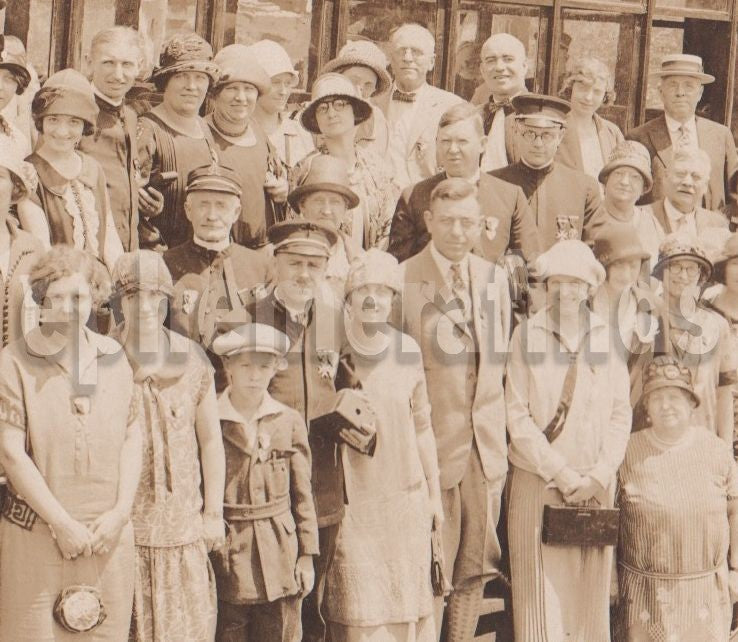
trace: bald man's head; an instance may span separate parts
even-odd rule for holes
[[[480,59],[480,70],[485,82],[490,88],[495,100],[500,100],[517,95],[525,90],[525,79],[528,68],[527,57],[524,45],[519,39],[507,33],[499,33],[493,35],[483,44]]]

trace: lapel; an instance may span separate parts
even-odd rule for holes
[[[594,120],[603,159],[603,162],[607,163],[612,152],[617,145],[617,141],[607,124],[605,119],[594,113]]]
[[[439,100],[439,96],[433,87],[429,85],[424,85],[420,90],[411,126],[408,133],[406,153],[409,157],[412,154],[415,144],[427,128],[427,118],[431,117],[437,107]],[[435,137],[435,130],[432,135]],[[435,165],[435,158],[432,163]]]
[[[581,154],[578,135],[576,129],[572,127],[567,127],[562,141],[557,153],[557,161],[577,170],[582,171],[583,167],[583,162]]]
[[[515,142],[515,135],[514,126],[515,122],[513,113],[506,117],[504,122],[505,132],[505,144],[509,165],[519,161],[520,157]]]
[[[651,209],[654,216],[659,223],[660,223],[666,234],[669,234],[673,231],[671,227],[669,219],[666,213],[662,199],[651,204]]]
[[[664,166],[669,167],[672,160],[673,150],[666,122],[665,117],[662,115],[653,121],[652,125],[647,132],[652,146]]]
[[[245,454],[250,456],[252,451],[246,438],[244,426],[239,422],[223,419],[225,420],[221,420],[223,437],[229,443]]]
[[[482,303],[481,293],[486,289],[488,275],[484,274],[485,266],[483,263],[477,261],[475,256],[469,255],[469,270],[470,286],[475,339],[480,353],[482,352],[482,340],[487,334],[486,330],[487,314],[486,310]]]

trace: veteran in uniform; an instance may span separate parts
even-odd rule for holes
[[[449,642],[466,642],[474,637],[483,595],[483,583],[498,576],[501,551],[496,531],[507,468],[503,375],[511,320],[511,308],[507,280],[501,268],[471,253],[481,231],[483,223],[475,186],[460,178],[449,178],[438,184],[430,195],[430,206],[424,217],[432,239],[421,252],[402,264],[404,279],[402,329],[420,344],[426,374],[432,421],[439,459],[441,495],[445,519],[442,531],[446,574],[454,588],[448,600],[446,614]],[[444,599],[436,598],[436,628],[440,633]]]
[[[588,225],[601,202],[599,186],[595,180],[584,173],[567,167],[553,160],[563,137],[569,105],[566,101],[555,97],[533,94],[524,94],[511,99],[516,112],[515,119],[516,144],[521,156],[520,161],[490,173],[495,176],[522,188],[533,212],[539,235],[542,251],[548,250],[557,240],[572,239],[581,239],[583,227]]]
[[[308,436],[312,460],[312,484],[319,531],[320,555],[315,561],[315,590],[306,598],[303,610],[304,640],[325,640],[325,625],[321,611],[326,569],[334,553],[338,528],[344,513],[344,494],[343,471],[338,444],[311,431],[311,420],[331,412],[336,397],[335,379],[343,338],[341,310],[335,305],[333,297],[326,297],[324,287],[325,272],[337,235],[331,227],[307,221],[293,220],[276,224],[269,229],[268,235],[274,249],[274,287],[266,297],[252,302],[246,309],[245,320],[271,325],[287,335],[292,346],[286,356],[287,367],[276,373],[269,387],[269,393],[278,401],[298,411],[308,427]]]
[[[188,175],[184,208],[185,213],[193,228],[193,238],[180,245],[165,252],[164,259],[175,283],[175,290],[170,312],[170,320],[172,329],[190,338],[209,350],[220,319],[233,309],[242,309],[270,278],[269,259],[264,253],[246,248],[231,241],[230,235],[232,226],[239,219],[241,190],[237,176],[231,168],[213,164],[197,168]],[[219,360],[210,354],[216,368],[216,384],[221,390],[222,382]]]

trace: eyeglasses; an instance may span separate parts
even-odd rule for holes
[[[700,274],[700,267],[693,263],[669,263],[666,267],[670,274],[674,275],[678,275],[684,272],[690,277],[694,277]]]
[[[527,129],[520,132],[522,137],[529,143],[534,143],[538,138],[546,145],[555,141],[558,136],[558,131],[547,131],[539,132]]]
[[[350,101],[340,98],[335,98],[337,99],[327,100],[321,103],[315,108],[316,114],[324,115],[328,113],[330,105],[335,111],[339,112],[344,110],[350,106]]]
[[[412,58],[417,60],[429,54],[424,51],[415,47],[402,47],[398,46],[393,48],[393,51],[398,55],[404,57],[408,51]]]

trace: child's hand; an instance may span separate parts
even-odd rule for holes
[[[313,559],[311,555],[300,555],[297,561],[295,572],[296,579],[300,589],[300,593],[301,597],[305,597],[313,588],[315,579],[315,575],[313,563]]]
[[[216,551],[222,548],[225,542],[225,526],[222,517],[208,514],[206,513],[203,518],[203,538],[208,551]]]

